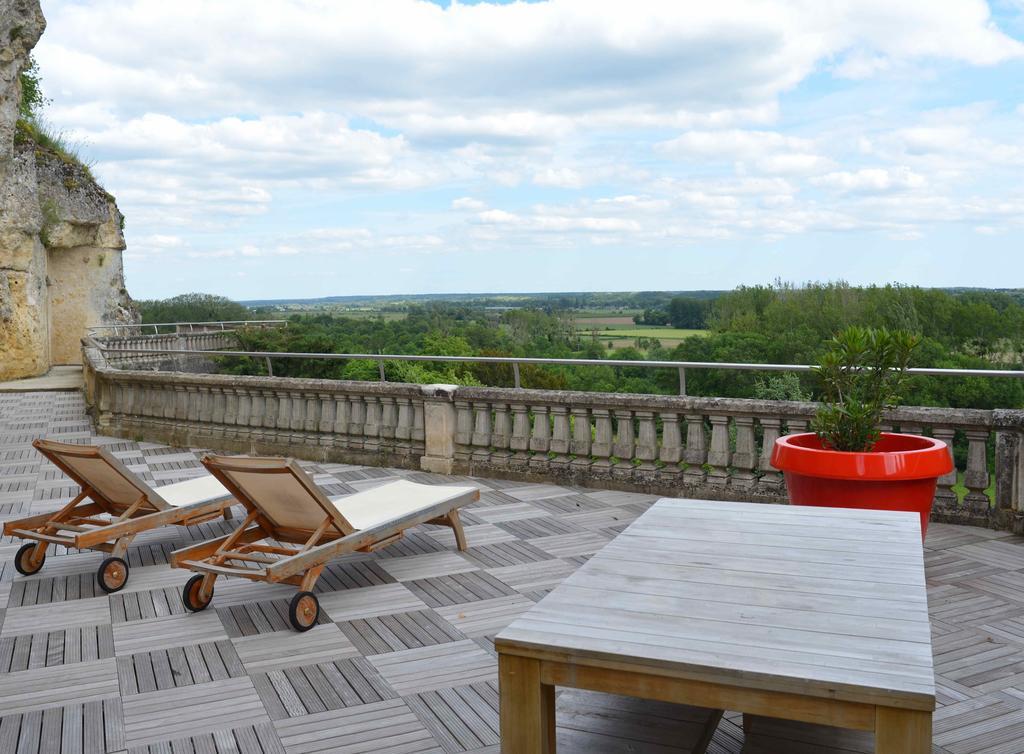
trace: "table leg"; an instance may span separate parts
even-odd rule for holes
[[[912,710],[903,710],[879,706],[876,710],[875,739],[875,754],[929,754],[932,749],[932,713]]]
[[[499,654],[500,729],[502,754],[555,754],[555,700],[554,687],[540,683],[540,661],[513,655]]]

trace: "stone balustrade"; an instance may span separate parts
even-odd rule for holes
[[[284,455],[323,461],[330,460],[418,468],[425,453],[423,391],[419,385],[203,374],[116,368],[106,363],[100,350],[86,345],[85,390],[87,402],[101,433],[171,444],[255,454]]]
[[[113,350],[105,351],[106,361],[111,365],[125,368],[196,372],[212,371],[213,365],[209,358],[199,355],[162,353],[168,350],[185,350],[197,352],[238,349],[238,340],[233,330],[219,330],[205,331],[200,330],[161,334],[112,335],[93,338],[96,342],[110,349],[119,349],[135,351],[151,351],[155,353],[117,353]]]
[[[115,368],[96,347],[85,346],[86,393],[100,432],[167,443],[259,454],[280,454],[315,460],[419,468],[442,473],[529,480],[703,498],[781,502],[786,499],[783,478],[769,463],[773,443],[781,434],[805,431],[817,407],[813,403],[409,384],[217,375]],[[1024,411],[902,407],[887,415],[888,430],[925,434],[966,447],[966,466],[960,480],[966,492],[958,496],[956,471],[940,478],[933,516],[936,520],[1021,529],[1024,506]],[[995,452],[995,473],[990,475],[989,452]],[[994,486],[994,506],[985,490]]]

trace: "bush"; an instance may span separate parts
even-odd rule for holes
[[[879,426],[882,413],[900,400],[912,353],[920,339],[906,332],[850,326],[834,337],[815,372],[821,382],[825,405],[820,408],[811,425],[826,447],[836,450],[858,452],[871,451],[880,436]]]

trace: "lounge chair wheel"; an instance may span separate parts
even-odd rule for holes
[[[186,583],[183,589],[182,597],[184,605],[189,611],[196,612],[202,611],[212,602],[213,592],[212,587],[210,596],[204,601],[200,598],[200,592],[204,575],[200,574],[195,574]]]
[[[292,598],[289,609],[289,618],[292,625],[299,632],[307,631],[315,625],[319,614],[319,603],[317,598],[312,592],[300,591]]]
[[[33,542],[25,544],[17,551],[14,562],[16,570],[23,575],[31,575],[39,571],[42,567],[45,561],[45,549],[36,563],[33,561],[32,556],[37,545]]]
[[[123,588],[127,581],[129,573],[129,567],[124,559],[117,557],[109,557],[102,562],[97,571],[97,580],[100,587],[104,592],[109,593],[116,592]]]

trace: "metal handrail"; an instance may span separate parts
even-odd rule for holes
[[[549,358],[529,357],[461,356],[394,354],[310,353],[233,351],[228,350],[204,351],[185,349],[150,349],[116,348],[105,346],[90,338],[95,346],[104,353],[184,354],[210,356],[237,356],[264,359],[269,376],[273,376],[271,359],[294,358],[306,358],[336,360],[362,360],[378,362],[381,381],[386,381],[383,366],[386,361],[411,361],[510,364],[513,368],[515,389],[521,388],[519,366],[525,365],[609,366],[651,368],[673,368],[678,370],[680,382],[679,395],[686,395],[686,369],[719,369],[741,371],[809,372],[817,367],[811,365],[704,362],[642,360]],[[1006,377],[1024,379],[1024,371],[1012,370],[925,368],[908,368],[909,374],[936,376],[953,376]]]
[[[153,334],[159,334],[157,327],[189,327],[189,332],[193,332],[196,326],[207,328],[219,326],[219,330],[225,330],[227,325],[266,325],[270,324],[287,326],[288,320],[245,320],[223,321],[193,322],[136,323],[131,323],[100,325],[87,328],[87,334],[94,337],[98,330],[114,330],[115,334],[122,329],[136,328],[140,329],[153,327]]]

